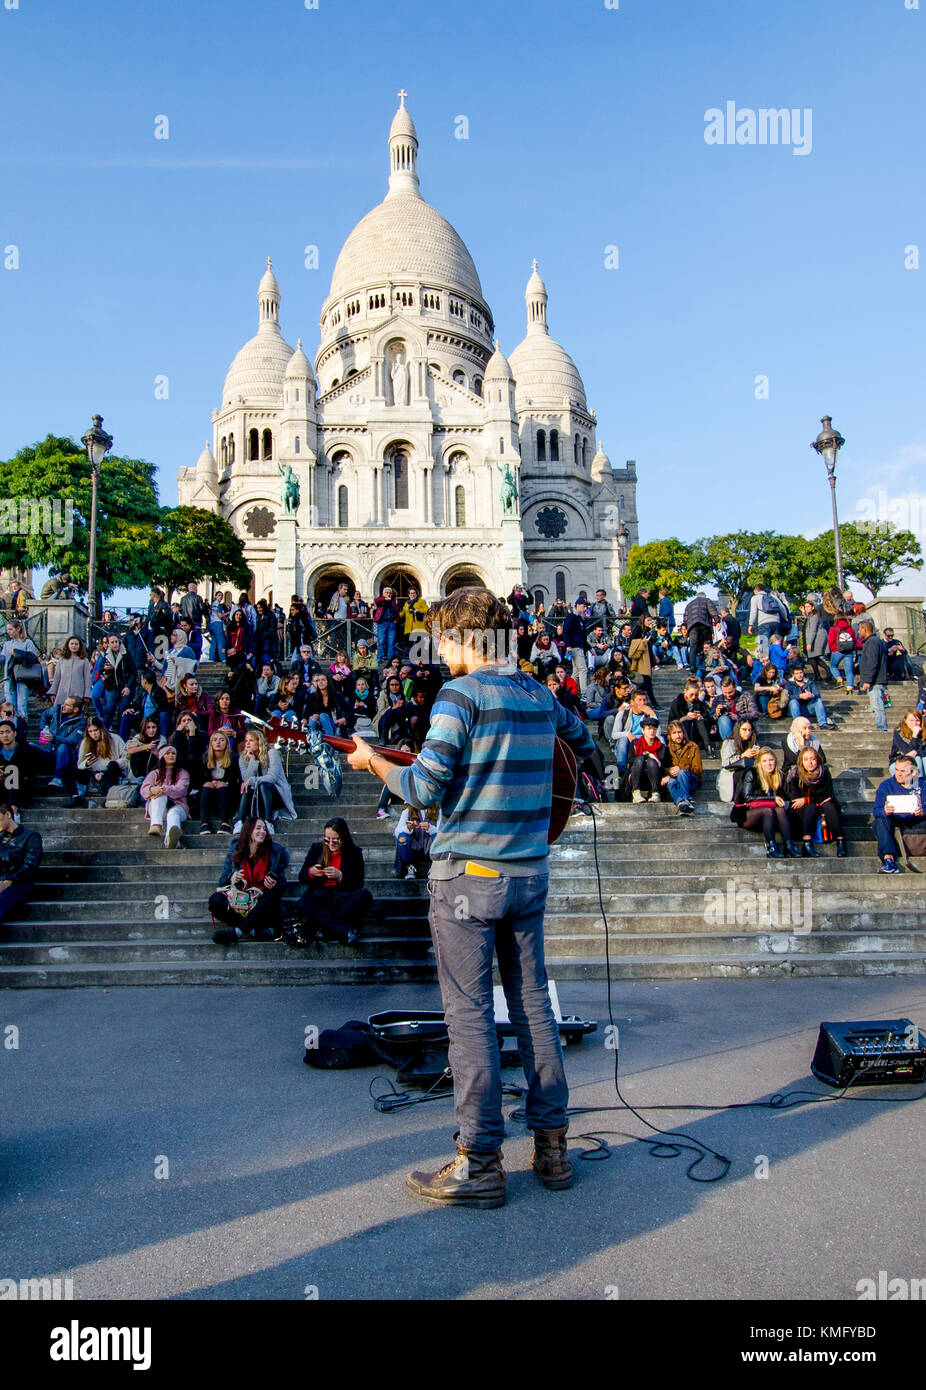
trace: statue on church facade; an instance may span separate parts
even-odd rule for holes
[[[400,353],[396,358],[392,367],[391,374],[393,394],[393,402],[395,406],[408,406],[409,380],[409,369],[404,355]]]
[[[283,485],[281,491],[281,499],[283,503],[285,515],[295,515],[298,511],[300,500],[299,482],[291,465],[278,463],[278,469],[283,479]]]
[[[501,497],[504,515],[515,515],[518,497],[516,477],[509,463],[498,463],[498,468],[502,476]]]

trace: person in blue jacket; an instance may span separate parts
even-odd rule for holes
[[[882,781],[877,789],[873,812],[873,817],[881,866],[880,873],[895,874],[901,872],[896,863],[897,844],[895,837],[895,829],[920,833],[926,832],[926,779],[919,777],[914,759],[911,755],[900,753],[895,762],[895,773]],[[916,808],[912,812],[896,810],[898,797],[917,797]]]

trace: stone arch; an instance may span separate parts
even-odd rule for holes
[[[381,593],[384,586],[390,585],[404,602],[410,586],[416,587],[420,595],[424,594],[424,586],[416,561],[395,557],[380,567],[373,584],[373,597]]]
[[[438,576],[438,585],[440,596],[445,597],[456,589],[470,585],[475,585],[490,588],[492,587],[481,566],[473,562],[456,559],[448,562]]]
[[[306,586],[307,600],[310,606],[320,597],[326,604],[341,582],[347,582],[351,598],[358,587],[355,573],[342,560],[333,557],[329,560],[318,562],[308,577]]]

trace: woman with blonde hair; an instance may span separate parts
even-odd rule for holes
[[[297,816],[279,752],[275,745],[268,746],[263,734],[256,730],[249,730],[245,736],[243,749],[239,757],[239,768],[241,779],[241,795],[238,811],[238,822],[233,831],[236,835],[245,819],[259,818],[266,822],[269,833],[273,833],[273,817],[278,814],[285,819],[295,820]],[[251,817],[252,802],[257,809]]]
[[[233,754],[226,731],[218,728],[210,735],[208,748],[204,758],[205,773],[200,795],[200,807],[201,833],[217,834],[216,823],[223,833],[231,833],[231,808],[240,791],[240,779],[238,769],[238,760]]]
[[[44,688],[44,667],[35,645],[29,637],[24,624],[18,620],[8,619],[6,626],[6,639],[0,646],[0,672],[2,676],[2,695],[13,703],[19,716],[28,718],[28,697],[30,690],[35,694],[41,694]]]
[[[776,844],[776,832],[780,835],[786,854],[794,859],[800,857],[800,852],[793,843],[788,819],[788,804],[782,794],[784,783],[778,766],[777,755],[771,748],[763,747],[755,751],[753,766],[744,771],[730,815],[731,821],[746,830],[762,830],[765,839],[767,858],[786,857]]]

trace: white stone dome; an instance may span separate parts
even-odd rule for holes
[[[312,371],[308,360],[304,352],[301,337],[297,341],[297,346],[287,366],[285,375],[289,378],[306,379],[312,379]]]
[[[605,480],[610,478],[612,467],[610,460],[603,448],[603,446],[599,443],[597,451],[592,461],[591,468],[591,478],[598,480]]]
[[[278,403],[281,397],[283,380],[294,350],[283,338],[277,327],[264,323],[257,334],[242,347],[232,361],[225,379],[222,395],[223,406],[236,405],[240,395],[250,404],[255,402]]]
[[[582,379],[572,359],[562,346],[545,333],[531,333],[512,351],[509,361],[516,383],[516,410],[527,410],[530,405],[562,409],[564,397],[587,411],[586,393]]]
[[[217,468],[216,461],[211,449],[209,441],[206,441],[202,452],[197,461],[196,467],[198,472],[211,474],[215,473]]]
[[[486,366],[484,377],[484,381],[495,380],[511,381],[513,374],[508,360],[502,352],[496,339],[495,349]]]
[[[328,299],[339,299],[369,283],[407,279],[454,290],[483,302],[482,288],[473,260],[458,233],[443,216],[416,194],[408,192],[389,195],[357,224],[344,243],[333,271]]]

